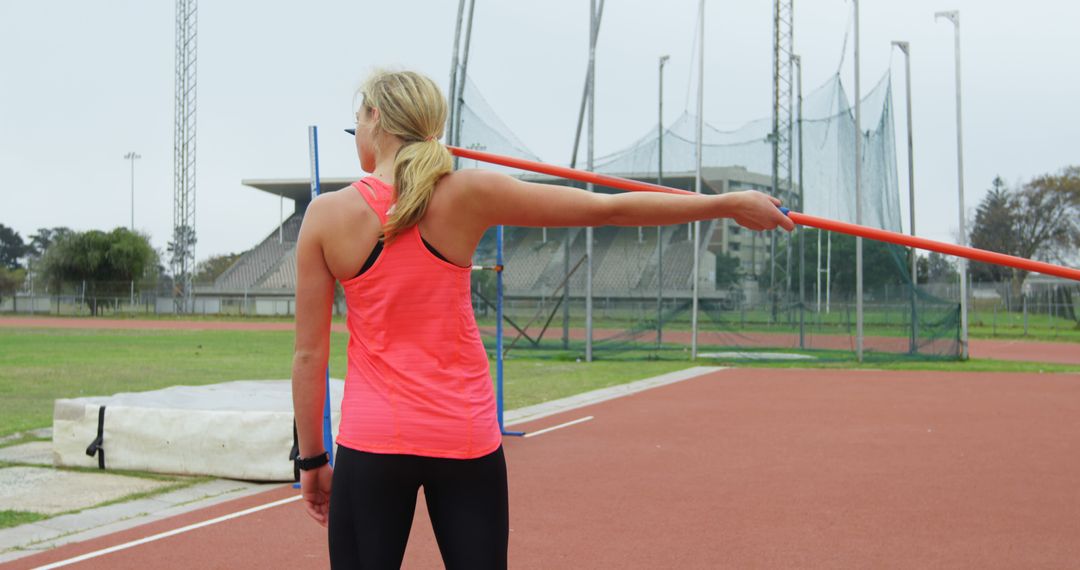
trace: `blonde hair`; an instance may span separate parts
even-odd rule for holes
[[[387,244],[401,233],[419,222],[426,212],[437,181],[452,170],[452,159],[448,151],[437,139],[442,136],[447,117],[447,104],[438,86],[430,79],[418,73],[407,71],[376,71],[367,80],[361,90],[365,112],[378,108],[379,114],[373,133],[385,132],[404,141],[395,158],[393,169],[396,203],[383,229]]]

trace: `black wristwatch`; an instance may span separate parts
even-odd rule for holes
[[[313,470],[321,467],[329,463],[329,453],[324,451],[323,453],[309,458],[297,457],[296,462],[298,469],[305,471]]]

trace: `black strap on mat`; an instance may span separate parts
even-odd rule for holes
[[[298,482],[300,480],[300,476],[298,464],[296,460],[299,458],[298,435],[296,425],[294,418],[293,427],[293,445],[289,455],[289,460],[293,462],[294,482]]]
[[[99,410],[97,430],[97,437],[87,448],[85,453],[92,458],[96,453],[98,456],[98,463],[99,469],[105,470],[105,450],[103,447],[103,431],[106,406],[101,406]]]

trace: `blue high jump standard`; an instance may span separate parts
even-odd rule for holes
[[[524,432],[509,431],[505,430],[504,421],[503,380],[504,368],[503,331],[503,265],[504,226],[500,225],[497,228],[497,243],[496,266],[497,283],[496,330],[496,364],[497,414],[500,430],[503,435],[523,436]]]
[[[331,467],[334,463],[333,438],[332,430],[330,390],[329,384],[330,378],[329,365],[325,371],[325,393],[323,427],[324,437],[324,449],[328,452]],[[311,196],[313,200],[321,194],[321,189],[319,172],[317,126],[308,126],[309,149],[312,175],[311,182]]]

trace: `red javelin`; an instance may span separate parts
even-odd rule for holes
[[[956,245],[874,228],[817,217],[781,208],[796,224],[907,246],[1004,266],[1080,281],[1080,270],[1062,266],[970,247]],[[623,190],[659,192],[677,194],[694,194],[687,191],[658,185],[537,162],[451,146],[447,146],[448,150],[458,157],[490,163]]]

